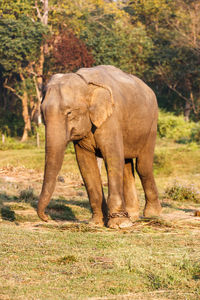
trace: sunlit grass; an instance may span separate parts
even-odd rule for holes
[[[57,183],[56,190],[46,212],[50,218],[48,223],[41,222],[36,213],[37,201],[41,190],[44,162],[44,149],[27,149],[0,151],[0,166],[3,176],[0,177],[0,279],[0,299],[88,299],[92,297],[106,297],[103,299],[121,299],[122,295],[127,295],[128,299],[198,299],[200,292],[200,236],[199,218],[194,216],[195,210],[200,210],[200,204],[192,202],[190,198],[186,201],[166,199],[164,193],[167,187],[173,186],[175,180],[181,183],[195,184],[196,190],[200,189],[200,174],[198,166],[200,165],[200,150],[186,145],[180,145],[164,140],[158,140],[156,152],[155,171],[156,180],[163,207],[163,214],[160,218],[152,220],[141,218],[130,230],[118,231],[105,228],[96,228],[88,224],[91,214],[89,203],[85,190],[81,183],[79,172],[75,157],[71,150],[66,153],[64,163],[60,173],[64,180]],[[141,216],[144,205],[144,196],[138,176],[136,176],[136,184],[141,206]],[[103,182],[106,182],[106,173],[104,167],[102,171]],[[107,186],[103,187],[107,195]]]
[[[1,295],[8,295],[12,298],[20,299],[20,297],[36,299],[86,299],[92,296],[104,296],[161,290],[161,297],[168,292],[178,290],[184,294],[190,293],[193,300],[200,293],[199,278],[200,280],[199,250],[198,233],[190,235],[187,229],[176,233],[152,230],[148,232],[134,231],[130,233],[112,232],[107,229],[88,231],[81,231],[65,230],[58,227],[57,230],[44,227],[41,232],[38,227],[32,228],[24,228],[2,224],[1,229],[1,279]],[[169,299],[178,299],[173,296]]]

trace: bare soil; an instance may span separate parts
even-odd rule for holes
[[[38,197],[41,190],[43,179],[43,173],[37,171],[33,169],[27,169],[24,167],[19,167],[7,166],[0,169],[0,187],[1,193],[11,197],[9,205],[14,205],[16,197],[19,197],[21,191],[29,189],[33,189],[35,195]],[[199,218],[200,205],[191,203],[175,204],[174,206],[174,201],[167,199],[162,199],[163,211],[160,220],[162,220],[166,226],[167,224],[172,227],[180,227],[186,226],[193,227],[197,229],[200,228],[200,216]],[[57,182],[55,191],[52,198],[67,199],[73,199],[73,201],[84,199],[84,201],[88,198],[80,176],[73,173],[69,173],[67,174],[60,174]],[[24,208],[17,207],[17,215],[26,216],[26,220],[23,220],[23,226],[31,226],[35,227],[40,221],[36,218],[28,222],[29,216],[36,216],[36,211],[34,207],[28,207]],[[69,221],[71,220],[61,220],[50,220],[47,224],[52,224],[77,223],[84,220]],[[146,221],[141,217],[140,221],[144,221],[142,224],[148,224],[152,221]],[[141,222],[137,222],[134,226],[135,229],[141,226]],[[141,208],[142,209],[144,203],[143,196],[139,195],[142,203]],[[12,196],[15,197],[12,202]]]

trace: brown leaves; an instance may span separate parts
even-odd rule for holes
[[[89,52],[85,44],[79,38],[75,36],[73,32],[69,30],[62,30],[59,35],[54,36],[52,42],[53,46],[52,50],[56,65],[57,71],[58,73],[58,67],[61,72],[73,71],[81,67],[90,67],[93,65],[94,61],[92,54]]]

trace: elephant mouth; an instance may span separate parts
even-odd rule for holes
[[[71,136],[71,141],[75,140],[79,140],[83,138],[83,135],[74,133],[72,133]]]
[[[76,129],[74,127],[71,131],[71,136],[70,140],[72,141],[76,140],[80,140],[86,137],[87,135],[87,133],[86,132],[82,133],[77,133]]]
[[[72,128],[70,134],[70,140],[78,139],[82,136],[81,135],[77,133],[75,128]]]

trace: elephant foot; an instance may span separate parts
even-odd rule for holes
[[[128,213],[123,213],[124,212],[120,213],[114,213],[109,215],[109,220],[107,224],[108,227],[112,229],[122,229],[131,227],[133,224],[131,220],[128,215]]]
[[[139,211],[135,211],[127,210],[128,214],[129,217],[132,222],[134,222],[139,219]]]
[[[105,225],[104,218],[101,216],[94,216],[90,219],[89,224],[89,225],[97,227],[103,227]]]
[[[161,214],[162,208],[160,202],[158,202],[160,201],[156,202],[156,204],[152,205],[154,204],[146,204],[144,211],[144,217],[149,218],[157,217]]]
[[[45,213],[38,210],[37,213],[40,219],[45,222],[48,222],[48,217]]]

